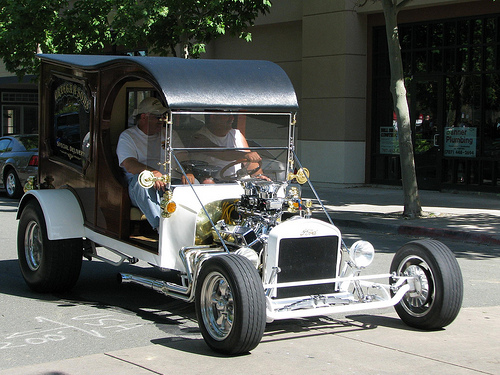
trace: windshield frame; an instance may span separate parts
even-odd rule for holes
[[[174,167],[185,177],[187,178],[186,172],[181,163],[174,154],[175,152],[230,151],[259,151],[280,150],[286,152],[285,173],[283,182],[287,181],[287,176],[294,171],[295,136],[296,112],[255,112],[233,111],[188,111],[190,110],[174,111],[170,110],[166,113],[165,150],[165,159],[163,162],[166,167],[166,172],[170,178],[169,187],[172,181],[172,174]],[[173,147],[173,137],[175,121],[173,117],[182,116],[204,116],[207,115],[247,116],[279,116],[287,118],[287,125],[288,129],[287,136],[287,140],[284,140],[283,146],[250,146],[242,148],[240,147]]]

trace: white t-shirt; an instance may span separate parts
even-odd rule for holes
[[[223,137],[217,136],[210,132],[207,127],[203,126],[197,133],[207,138],[211,142],[216,145],[220,147],[227,148],[243,148],[247,146],[243,142],[243,136],[241,132],[237,129],[232,129]],[[208,164],[217,166],[222,168],[229,164],[231,161],[219,159],[208,155],[211,154],[207,152],[208,154],[204,160],[209,163]],[[225,173],[226,176],[231,175],[242,167],[238,164],[228,169]]]
[[[127,179],[131,178],[133,175],[125,170],[122,165],[122,162],[126,159],[131,157],[136,159],[149,167],[159,171],[162,173],[166,173],[164,166],[157,164],[165,161],[165,143],[164,145],[165,136],[164,130],[160,133],[152,135],[147,135],[136,126],[134,126],[127,129],[121,133],[118,142],[116,153],[117,153],[119,165],[124,169]],[[173,132],[173,147],[182,148],[184,147],[178,136]]]

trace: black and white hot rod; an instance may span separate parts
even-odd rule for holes
[[[39,170],[34,189],[28,191],[21,200],[19,208],[18,254],[23,277],[32,290],[43,292],[70,290],[78,279],[83,258],[104,260],[113,264],[142,262],[178,274],[177,282],[129,274],[119,274],[120,281],[144,285],[168,296],[195,303],[199,327],[206,342],[214,351],[231,354],[248,352],[258,345],[264,333],[265,325],[275,320],[326,315],[394,306],[401,319],[413,328],[434,329],[449,325],[460,311],[463,289],[461,271],[451,251],[437,240],[420,240],[407,243],[398,250],[386,274],[362,274],[372,261],[375,248],[367,241],[358,241],[348,248],[323,206],[295,152],[296,114],[298,107],[294,90],[286,74],[276,64],[261,61],[184,60],[175,58],[57,55],[41,55]],[[153,231],[137,208],[131,205],[126,182],[115,153],[120,133],[133,123],[134,113],[140,100],[150,96],[158,98],[166,108],[158,168],[165,172],[160,178],[146,170],[138,178],[144,189],[150,189],[161,178],[167,187],[161,198],[162,212],[158,232]],[[221,147],[195,142],[210,115],[228,119],[247,141],[246,147]],[[256,152],[260,159],[252,164],[243,157],[249,152]],[[303,186],[308,186],[311,197],[303,197]],[[194,183],[185,178],[189,174],[194,176]]]

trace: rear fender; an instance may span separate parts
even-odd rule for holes
[[[48,189],[44,190],[30,190],[23,196],[20,202],[17,215],[18,220],[26,206],[30,201],[36,200],[42,209],[46,224],[47,233],[49,240],[54,240],[76,238],[82,238],[85,236],[84,225],[84,220],[81,208],[74,194],[69,189]]]

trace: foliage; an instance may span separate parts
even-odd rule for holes
[[[19,137],[19,141],[20,141],[27,151],[36,150],[38,149],[38,136],[23,136]]]
[[[75,0],[70,7],[69,2],[64,0],[0,0],[0,55],[9,71],[14,72],[21,78],[27,74],[36,74],[38,70],[36,52],[57,53],[96,54],[110,52],[113,46],[119,46],[124,50],[147,49],[151,54],[162,55],[177,55],[179,48],[185,50],[185,54],[196,57],[205,51],[206,44],[219,36],[226,34],[240,37],[247,41],[251,41],[251,34],[248,30],[258,15],[268,13],[271,6],[270,0],[94,0]]]

